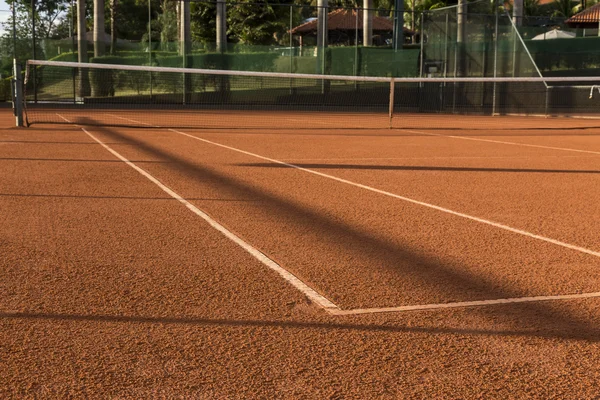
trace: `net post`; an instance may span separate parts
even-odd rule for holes
[[[389,108],[389,129],[392,129],[393,125],[394,102],[395,86],[395,79],[392,77],[390,81],[390,87]]]
[[[13,61],[13,72],[12,87],[13,105],[13,109],[16,120],[16,127],[23,127],[23,97],[22,72],[21,66],[15,58]]]
[[[545,109],[544,114],[545,118],[548,118],[549,102],[549,95],[552,88],[552,86],[548,85],[546,85],[545,104]]]

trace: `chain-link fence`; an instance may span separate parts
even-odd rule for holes
[[[184,47],[179,40],[181,2],[162,0],[163,8],[149,13],[149,32],[138,41],[105,35],[106,55],[95,58],[92,32],[86,33],[87,59],[92,62],[128,65],[145,65],[272,72],[311,73],[353,76],[392,76],[396,77],[457,76],[486,77],[596,75],[600,70],[600,38],[597,30],[570,29],[564,19],[547,17],[524,17],[520,27],[515,27],[506,11],[494,8],[490,2],[480,1],[469,4],[464,18],[459,18],[458,5],[420,12],[406,12],[401,15],[392,8],[378,8],[370,9],[329,7],[325,9],[326,27],[320,30],[318,17],[320,9],[315,6],[262,3],[226,3],[226,43],[217,46],[217,2],[190,2],[190,44]],[[35,38],[37,59],[79,61],[77,32],[61,40]],[[31,38],[17,38],[17,57],[21,59],[33,58]],[[405,26],[400,34],[394,31],[398,21]],[[317,46],[319,33],[324,35],[322,48]],[[554,40],[552,33],[557,27],[561,35]],[[5,40],[2,45],[13,46]]]

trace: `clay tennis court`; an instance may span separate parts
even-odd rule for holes
[[[147,124],[145,128],[40,124],[16,129],[10,109],[0,110],[0,355],[1,397],[201,398],[594,398],[598,394],[600,321],[600,125],[592,119],[440,116],[435,129],[338,129],[313,127],[258,129],[180,129],[152,127],[173,116],[168,113],[104,113]],[[77,123],[94,122],[95,114],[77,114]]]

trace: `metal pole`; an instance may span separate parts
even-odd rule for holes
[[[292,33],[293,25],[293,5],[290,5],[289,32],[289,41],[290,61],[290,73],[293,73],[293,37]]]
[[[449,16],[450,15],[446,14],[445,19],[445,42],[444,69],[444,78],[447,77],[448,61],[449,54],[448,51],[448,46],[449,40],[448,41],[449,34],[449,30],[448,32],[449,26]]]
[[[424,17],[424,13],[421,13],[421,24],[420,45],[420,70],[419,74],[421,78],[423,76],[424,50],[424,33],[423,29]]]
[[[354,60],[355,66],[354,71],[354,75],[357,76],[359,75],[359,69],[358,58],[359,54],[358,43],[358,25],[359,27],[358,20],[358,9],[355,9],[355,55]],[[357,82],[356,81],[355,86],[356,87],[357,86]]]
[[[498,46],[499,40],[498,42],[499,26],[499,13],[498,6],[499,5],[495,4],[495,22],[494,45],[494,68],[493,75],[495,79],[497,77],[498,51]],[[492,115],[496,115],[496,102],[497,88],[497,84],[498,83],[494,82],[493,87],[493,98],[492,111]]]
[[[328,0],[318,0],[317,9],[318,20],[317,33],[317,65],[316,70],[318,74],[325,74],[324,64],[325,52],[325,48],[327,44],[327,10]]]
[[[394,46],[394,50],[398,51],[403,49],[404,37],[403,29],[404,25],[404,4],[403,0],[395,0],[394,5],[394,12],[395,16],[394,21],[394,36],[393,40]]]
[[[515,77],[515,73],[517,69],[517,43],[516,30],[516,26],[513,26],[513,35],[512,33],[513,41],[513,46],[512,59],[513,57],[512,64],[512,77]]]
[[[151,0],[148,0],[148,41],[149,61],[149,65],[153,64],[152,63],[152,48],[151,27]]]
[[[294,57],[293,50],[294,50],[293,45],[293,36],[292,32],[293,28],[293,5],[290,5],[289,10],[290,15],[289,18],[289,41],[290,63],[290,73],[293,73],[293,55]],[[291,77],[289,81],[290,89],[290,94],[294,93],[293,92],[293,80]]]
[[[13,42],[13,58],[17,60],[17,49],[16,28],[16,3],[13,2],[11,5],[12,10],[13,26],[12,24]]]
[[[552,88],[552,86],[547,85],[546,88],[545,108],[545,115],[546,119],[548,117],[549,103],[550,92]]]
[[[71,0],[71,23],[70,27],[72,42],[72,55],[74,55],[76,50],[75,37],[75,33],[74,10],[74,5],[73,0]],[[76,78],[77,72],[75,68],[74,67],[72,71],[73,89],[73,102],[76,103],[77,99],[77,85]]]
[[[148,42],[149,62],[149,66],[152,66],[152,53],[151,22],[151,0],[148,0]],[[150,94],[150,102],[152,102],[153,82],[152,76],[152,72],[149,72]]]
[[[35,18],[35,14],[36,0],[31,0],[32,26],[32,57],[35,61],[36,57],[36,39]],[[34,98],[34,102],[37,103],[37,91],[36,72],[36,68],[33,68],[33,82]]]

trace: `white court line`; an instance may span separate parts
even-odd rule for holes
[[[169,195],[180,202],[192,212],[207,222],[212,227],[239,246],[263,264],[280,275],[283,279],[289,283],[311,300],[327,311],[332,311],[339,310],[339,307],[307,285],[291,273],[254,247],[230,231],[185,199],[144,170],[101,141],[83,127],[81,129],[90,137],[99,144],[116,157],[155,184],[162,190]],[[59,116],[69,122],[71,122],[60,115]]]
[[[187,137],[261,159],[300,170],[337,181],[419,205],[486,224],[509,231],[594,256],[600,257],[600,252],[595,251],[524,231],[491,221],[483,219],[408,198],[333,176],[266,157],[229,146],[214,142],[173,129],[163,128]],[[329,314],[341,316],[345,315],[368,314],[388,312],[399,312],[431,310],[481,306],[543,301],[577,299],[600,297],[600,292],[592,292],[590,293],[512,298],[449,303],[416,305],[381,308],[373,308],[342,310],[331,302],[332,307],[327,308],[322,306]],[[146,124],[141,122],[129,119],[132,122]],[[153,125],[157,128],[161,127]]]
[[[502,141],[462,136],[439,134],[431,132],[427,132],[414,130],[399,129],[405,132],[415,133],[425,135],[440,137],[468,140],[485,142],[501,144],[528,147],[565,151],[583,153],[598,155],[600,155],[600,151],[594,151],[577,149],[557,147],[549,146],[537,145],[514,142]]]
[[[253,153],[198,137],[184,132],[173,129],[168,130],[190,138],[227,149],[277,164],[282,165],[346,184],[414,204],[433,209],[449,214],[457,216],[518,234],[590,255],[600,258],[600,252],[571,244],[536,234],[486,219],[480,218],[428,203],[402,196],[369,186],[303,167]]]
[[[594,293],[573,294],[565,295],[543,296],[526,297],[514,298],[461,302],[434,304],[415,305],[394,307],[372,308],[345,310],[333,310],[329,313],[336,315],[351,315],[381,313],[432,310],[456,308],[460,308],[506,304],[560,300],[585,299],[589,298],[600,297],[600,292],[592,292]]]
[[[412,157],[373,157],[365,158],[367,157],[345,158],[293,158],[287,159],[288,162],[319,161],[370,161],[393,160],[435,160],[474,159],[528,159],[532,157],[523,155],[524,156],[448,156]],[[585,156],[576,155],[545,155],[541,156],[536,156],[536,158],[580,158]],[[592,158],[596,157],[595,155],[586,156]]]

